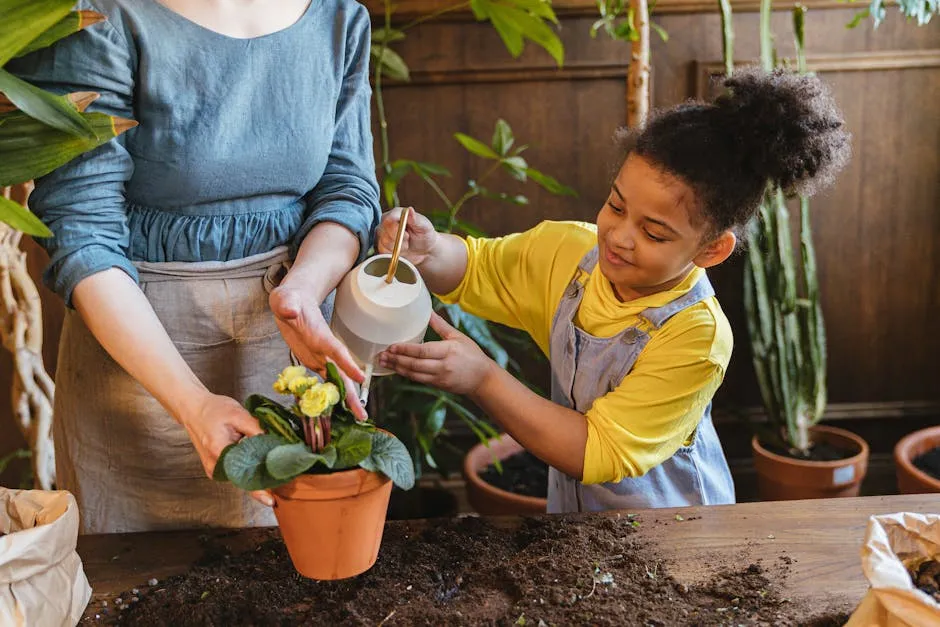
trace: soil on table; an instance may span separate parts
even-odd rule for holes
[[[940,447],[936,447],[916,457],[912,460],[913,464],[919,469],[935,479],[940,480]]]
[[[527,451],[521,451],[501,461],[502,473],[492,464],[480,473],[480,477],[486,482],[501,489],[517,494],[541,498],[547,498],[548,473],[548,465]]]
[[[908,567],[908,571],[914,585],[920,590],[931,597],[938,602],[940,602],[940,559],[927,559],[915,567]]]
[[[425,525],[388,525],[377,564],[362,576],[344,581],[318,582],[298,576],[277,533],[252,551],[232,555],[213,541],[207,541],[205,557],[187,573],[134,591],[139,599],[126,609],[98,608],[82,624],[222,626],[251,625],[365,625],[373,626],[450,625],[544,626],[559,625],[623,626],[722,625],[824,626],[845,624],[846,614],[825,615],[825,608],[803,608],[781,596],[780,585],[786,576],[788,557],[769,565],[744,561],[739,569],[703,566],[704,584],[687,585],[674,579],[666,565],[643,539],[641,519],[625,515],[618,517],[544,517],[523,519],[512,526],[470,517],[431,521]]]

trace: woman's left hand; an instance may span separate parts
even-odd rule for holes
[[[345,346],[335,337],[324,318],[317,303],[305,297],[299,289],[283,285],[272,290],[268,301],[282,335],[293,353],[303,365],[318,373],[322,378],[326,378],[326,364],[328,360],[336,364],[345,383],[347,404],[358,420],[366,420],[367,414],[357,394],[358,387],[353,381],[360,383],[364,380],[364,375]]]
[[[476,343],[450,325],[438,314],[432,312],[430,325],[443,340],[418,344],[394,344],[378,356],[380,365],[393,370],[399,374],[417,382],[429,384],[455,394],[474,394],[492,370],[498,367],[494,361],[485,355]]]

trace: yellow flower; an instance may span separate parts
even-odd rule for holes
[[[290,390],[290,386],[293,381],[299,378],[306,378],[306,368],[303,366],[289,366],[282,371],[273,385],[274,391],[285,395]]]
[[[312,387],[320,383],[319,379],[315,377],[308,377],[304,376],[302,377],[297,377],[290,381],[287,386],[290,392],[296,396],[300,396],[310,387]]]
[[[298,404],[301,411],[304,415],[313,418],[321,415],[329,409],[330,405],[329,401],[330,395],[325,385],[317,384],[306,389],[300,398]]]
[[[340,399],[339,391],[335,384],[326,381],[323,385],[327,392],[329,405],[332,406],[338,403]]]

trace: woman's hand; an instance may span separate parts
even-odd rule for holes
[[[270,306],[282,335],[294,354],[304,366],[316,372],[325,380],[327,360],[335,362],[345,383],[347,405],[358,420],[366,420],[367,414],[356,392],[357,388],[353,381],[361,383],[364,379],[364,375],[345,346],[334,335],[323,317],[318,304],[297,289],[286,285],[282,285],[272,290],[269,299]]]
[[[433,252],[434,248],[438,241],[439,235],[428,218],[412,210],[406,226],[406,233],[404,237],[400,254],[416,266],[420,266]],[[403,208],[398,207],[384,213],[376,232],[376,248],[382,253],[391,253],[394,247]]]
[[[195,406],[192,414],[179,417],[202,462],[206,475],[211,479],[221,453],[226,446],[237,442],[244,437],[249,437],[263,433],[258,421],[240,404],[235,399],[206,392],[205,398]],[[274,502],[272,495],[266,490],[251,492],[252,497],[267,506],[272,506]]]
[[[473,395],[497,365],[493,360],[486,356],[476,343],[450,325],[438,314],[432,313],[430,325],[443,340],[418,344],[395,344],[379,355],[380,365],[391,369],[401,375],[418,382],[432,385],[446,391],[458,394]]]

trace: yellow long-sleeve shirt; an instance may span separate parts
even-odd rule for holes
[[[620,302],[597,264],[588,279],[574,324],[596,337],[612,337],[628,326],[638,326],[649,333],[650,339],[632,369],[617,388],[595,401],[585,414],[588,428],[583,479],[585,483],[614,482],[641,475],[671,457],[681,446],[690,442],[706,407],[722,381],[731,356],[733,341],[730,326],[714,296],[676,314],[658,330],[638,316],[647,308],[662,306],[690,290],[706,271],[696,268],[676,288],[627,302]],[[498,238],[466,238],[468,269],[457,289],[441,297],[445,303],[459,303],[462,308],[480,317],[527,331],[548,357],[552,321],[556,308],[581,259],[597,242],[595,225],[586,223],[545,221],[529,231]]]

